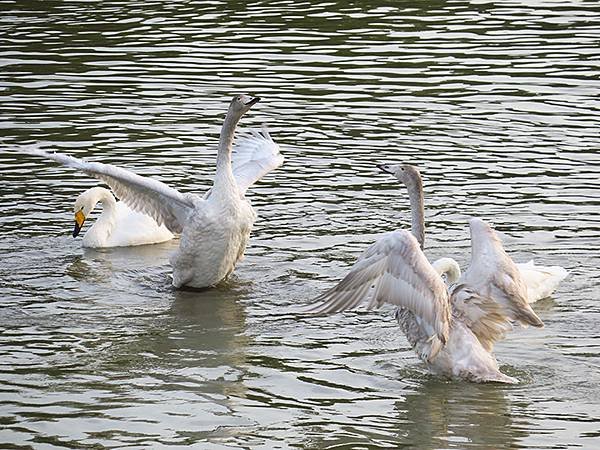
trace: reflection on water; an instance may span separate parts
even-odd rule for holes
[[[413,393],[408,394],[403,402],[398,402],[397,406],[400,419],[411,425],[400,432],[404,442],[423,448],[480,448],[484,446],[491,448],[513,448],[529,433],[514,423],[511,414],[513,410],[521,409],[523,405],[515,405],[506,395],[505,388],[493,385],[479,385],[463,383],[441,383],[435,379],[424,383]]]
[[[0,3],[0,426],[0,447],[98,447],[169,448],[194,444],[200,448],[408,448],[593,447],[599,431],[600,339],[592,332],[600,325],[598,227],[600,72],[598,68],[600,12],[595,1],[477,2],[290,2],[25,2],[6,1]],[[572,273],[554,297],[535,306],[546,327],[542,330],[518,330],[497,347],[501,369],[523,381],[515,387],[445,382],[427,374],[386,311],[307,320],[287,314],[337,281],[360,252],[382,232],[409,225],[407,195],[390,177],[380,175],[373,164],[384,161],[419,164],[425,181],[428,257],[455,256],[464,267],[469,259],[467,217],[473,214],[493,222],[515,260],[564,265]],[[81,173],[5,150],[24,145],[35,145],[124,166],[165,181],[184,192],[203,192],[212,181],[219,128],[232,93],[259,94],[263,99],[242,121],[243,128],[267,123],[287,161],[248,193],[259,214],[246,256],[228,283],[210,291],[174,291],[170,286],[168,258],[178,241],[130,249],[84,250],[71,236],[73,199],[96,182]]]

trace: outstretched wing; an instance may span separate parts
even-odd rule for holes
[[[251,130],[251,135],[243,135],[238,138],[232,153],[232,167],[233,173],[241,193],[244,194],[249,187],[268,173],[280,166],[283,162],[283,157],[280,153],[279,145],[274,142],[265,126],[264,126],[261,131]]]
[[[506,331],[511,330],[513,321],[542,328],[543,323],[527,303],[527,287],[516,265],[504,250],[500,240],[493,229],[481,219],[470,219],[470,226],[472,245],[472,255],[470,265],[451,294],[453,307],[459,312],[463,314],[465,321],[487,350],[491,350],[495,342],[503,337]]]
[[[151,216],[159,225],[164,224],[171,232],[180,233],[186,218],[193,207],[189,197],[184,195],[160,181],[138,175],[131,171],[108,164],[96,162],[89,162],[64,154],[47,152],[39,149],[26,149],[26,153],[51,159],[66,166],[80,170],[107,183],[118,197],[131,208]]]
[[[320,303],[307,310],[308,313],[320,315],[329,314],[353,308],[366,301],[368,310],[380,306],[384,303],[393,304],[409,311],[415,316],[416,321],[427,335],[430,342],[437,339],[438,345],[430,344],[434,350],[426,357],[432,359],[448,339],[451,312],[448,293],[443,281],[427,260],[414,236],[407,231],[395,231],[385,235],[367,249],[359,258],[346,276],[333,288],[317,298]]]

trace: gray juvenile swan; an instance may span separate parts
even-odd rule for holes
[[[424,242],[423,201],[415,192],[423,191],[416,167],[401,165],[385,165],[382,169],[393,174],[406,184],[411,193],[412,219],[412,233],[403,230],[387,233],[364,252],[339,284],[317,298],[318,303],[306,311],[312,314],[329,314],[350,309],[366,301],[368,310],[388,303],[398,306],[396,316],[401,328],[418,355],[433,373],[449,377],[478,382],[494,382],[517,383],[516,379],[501,373],[492,352],[494,343],[512,328],[512,322],[542,327],[543,323],[527,303],[527,289],[517,267],[504,250],[494,230],[482,220],[473,218],[469,221],[472,245],[471,264],[458,282],[449,289],[424,255],[422,248]]]
[[[203,196],[189,193],[183,194],[163,183],[115,166],[96,162],[87,162],[70,156],[38,150],[29,150],[28,153],[46,157],[68,166],[78,169],[107,183],[119,198],[132,209],[147,214],[174,233],[182,233],[179,248],[171,258],[173,270],[173,285],[178,288],[184,286],[199,288],[214,286],[229,275],[243,255],[256,214],[245,196],[247,188],[283,162],[279,149],[265,130],[262,135],[256,133],[249,144],[236,146],[233,165],[232,160],[232,149],[235,130],[240,119],[260,99],[238,94],[231,102],[221,130],[217,157],[216,174],[212,188]]]
[[[405,185],[408,191],[411,208],[411,230],[417,239],[422,249],[424,248],[425,233],[424,214],[424,197],[422,179],[419,171],[415,166],[407,165],[379,165],[380,170],[395,176],[399,181]],[[555,291],[562,280],[567,276],[568,272],[560,266],[536,266],[532,260],[526,263],[515,263],[527,289],[527,302],[533,303],[542,298],[548,297]],[[446,277],[447,283],[452,284],[458,282],[461,276],[461,270],[459,264],[452,258],[444,257],[435,261],[431,264],[437,272]]]

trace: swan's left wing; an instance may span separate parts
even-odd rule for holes
[[[280,166],[283,162],[283,157],[280,153],[280,149],[278,144],[274,142],[267,129],[264,126],[261,131],[251,130],[251,135],[243,135],[238,138],[232,153],[232,167],[233,173],[241,193],[244,194],[249,187],[268,173]]]
[[[420,329],[419,333],[427,336],[427,344],[423,348],[423,359],[432,359],[448,340],[451,310],[447,290],[442,279],[429,263],[415,238],[410,232],[402,230],[386,234],[373,244],[360,256],[347,275],[334,287],[316,299],[321,302],[304,312],[318,315],[329,314],[354,308],[363,302],[367,302],[367,309],[379,307],[384,303],[393,304],[411,312],[415,316],[414,323]]]
[[[85,173],[101,180],[108,184],[117,196],[126,204],[135,210],[151,216],[159,225],[164,224],[171,232],[180,233],[187,217],[194,206],[191,194],[185,195],[163,183],[157,180],[139,175],[131,171],[108,164],[97,162],[90,162],[60,153],[54,153],[36,149],[20,150],[29,154],[51,159],[66,166],[81,170]]]

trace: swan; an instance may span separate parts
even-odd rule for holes
[[[411,229],[423,249],[425,237],[424,212],[424,197],[422,179],[417,167],[410,165],[379,165],[380,170],[395,175],[399,181],[405,185],[408,191],[411,210]],[[515,263],[527,288],[527,303],[533,303],[540,299],[550,296],[558,287],[560,283],[568,274],[567,270],[559,266],[536,266],[532,260],[526,263]],[[435,261],[431,264],[437,272],[445,278],[448,284],[457,283],[461,276],[461,270],[459,265],[453,258],[445,257]]]
[[[159,224],[163,224],[173,233],[180,233],[180,246],[171,257],[173,287],[184,287],[200,288],[213,287],[229,275],[243,256],[250,232],[257,215],[245,195],[247,189],[266,174],[281,165],[283,160],[278,148],[266,130],[242,141],[250,144],[237,147],[235,158],[238,162],[233,166],[232,159],[234,134],[240,119],[261,98],[238,94],[232,99],[221,130],[217,154],[216,173],[212,187],[204,196],[191,193],[182,193],[164,183],[109,164],[89,162],[63,154],[36,149],[24,149],[27,153],[48,158],[67,166],[78,169],[107,183],[115,194],[132,209],[149,215]]]
[[[515,263],[524,281],[527,288],[527,299],[528,303],[534,303],[541,299],[551,296],[558,287],[561,281],[565,279],[568,274],[567,270],[560,266],[543,266],[535,265],[534,260],[524,263]],[[432,265],[439,274],[445,277],[447,284],[455,284],[461,277],[461,270],[459,265],[453,258],[444,257],[433,262]]]
[[[86,233],[82,241],[82,246],[90,248],[105,248],[159,243],[170,240],[175,236],[163,225],[159,225],[148,215],[134,211],[122,202],[118,202],[109,190],[101,187],[93,187],[80,194],[76,199],[74,208],[75,220],[75,227],[73,233],[73,238],[78,236],[86,219],[99,202],[102,206],[102,213]]]
[[[513,328],[513,323],[543,327],[543,323],[527,303],[527,288],[515,264],[505,251],[494,230],[480,218],[469,219],[472,250],[470,266],[454,286],[446,286],[442,278],[423,253],[424,235],[423,221],[416,217],[423,214],[423,200],[413,195],[411,201],[413,216],[411,231],[401,230],[386,233],[360,256],[347,274],[338,284],[315,299],[315,303],[303,312],[315,315],[330,314],[354,308],[362,303],[367,303],[367,310],[387,303],[397,306],[396,317],[401,329],[419,357],[433,373],[451,378],[479,382],[518,383],[517,379],[502,373],[492,352],[494,344]],[[413,191],[421,184],[420,177],[415,177],[412,165],[382,166],[385,171],[392,172]]]

